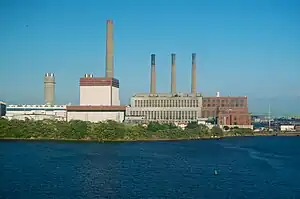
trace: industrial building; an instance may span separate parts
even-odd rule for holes
[[[45,73],[44,80],[44,94],[45,104],[48,105],[54,105],[55,103],[55,78],[54,73]]]
[[[251,123],[251,117],[248,111],[248,99],[246,96],[236,97],[228,96],[224,97],[217,93],[217,95],[212,97],[203,97],[202,106],[202,114],[203,118],[209,118],[207,119],[217,118],[217,123],[222,126],[235,126],[247,128],[252,128]]]
[[[29,119],[36,120],[51,119],[62,120],[66,120],[66,106],[64,105],[55,105],[51,106],[47,105],[8,105],[7,108],[7,113],[6,115],[8,119],[15,119],[22,120]]]
[[[107,120],[114,120],[119,122],[123,122],[125,117],[125,113],[126,107],[120,105],[119,92],[119,86],[120,84],[118,79],[114,78],[114,59],[113,36],[113,20],[107,20],[106,29],[106,66],[105,77],[94,77],[93,74],[85,74],[84,77],[80,78],[79,84],[80,88],[80,105],[74,106],[67,106],[67,121],[74,120],[81,120],[95,122]]]
[[[27,119],[38,120],[49,119],[62,120],[66,120],[66,105],[55,105],[54,96],[55,98],[55,78],[54,73],[45,73],[44,78],[44,98],[45,104],[43,105],[7,105],[6,112],[6,117],[9,119],[14,119],[23,120]]]
[[[141,94],[137,94],[132,97],[131,100],[130,106],[126,107],[126,122],[131,123],[138,123],[143,122],[154,121],[166,123],[186,123],[192,121],[198,121],[201,117],[202,98],[201,94],[196,92],[196,55],[194,52],[192,55],[192,70],[191,93],[180,93],[176,91],[176,54],[171,54],[171,93],[156,93],[156,73],[155,69],[156,65],[155,60],[155,56],[153,53],[151,56],[151,68],[150,93]]]
[[[6,114],[6,103],[5,103],[1,101],[0,102],[0,117],[7,115]]]

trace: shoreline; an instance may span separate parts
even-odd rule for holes
[[[52,141],[71,142],[97,142],[101,143],[118,142],[145,142],[166,141],[176,141],[207,140],[214,140],[226,138],[243,137],[258,137],[262,136],[267,137],[277,136],[284,137],[289,136],[293,136],[295,137],[300,136],[300,132],[297,132],[293,133],[288,133],[268,134],[264,134],[244,135],[228,135],[211,137],[207,137],[189,138],[152,138],[132,139],[124,139],[108,140],[86,139],[78,139],[58,138],[11,138],[13,137],[0,138],[0,141]]]

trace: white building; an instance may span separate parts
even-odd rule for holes
[[[85,77],[80,79],[80,105],[74,106],[67,106],[67,121],[74,120],[79,120],[95,122],[103,121],[108,120],[114,120],[119,122],[123,122],[125,117],[125,106],[120,106],[119,93],[119,80],[112,78],[94,77],[91,75],[85,75]]]
[[[49,119],[66,120],[66,105],[55,105],[51,106],[45,105],[8,105],[6,109],[6,117],[9,119],[17,119],[22,120],[29,119],[38,120]]]
[[[280,128],[281,131],[284,132],[290,132],[297,131],[295,129],[295,125],[281,125]]]

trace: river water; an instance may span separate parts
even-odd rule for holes
[[[300,137],[243,137],[215,140],[152,142],[105,143],[32,141],[0,141],[0,198],[28,198],[32,199],[39,198],[75,198],[164,198],[226,199],[233,198],[239,199],[246,198],[256,199],[261,198],[276,198],[280,199],[295,198],[300,198]]]

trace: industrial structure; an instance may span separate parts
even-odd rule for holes
[[[106,46],[105,77],[96,77],[92,74],[86,74],[80,78],[79,83],[80,101],[79,105],[55,105],[55,78],[54,73],[45,73],[44,80],[44,93],[45,105],[10,105],[0,102],[1,107],[0,112],[1,116],[6,115],[10,119],[19,119],[23,120],[28,119],[40,120],[44,119],[77,120],[96,122],[108,120],[114,120],[120,122],[126,121],[128,123],[145,123],[151,121],[155,121],[163,123],[174,123],[179,125],[185,125],[191,121],[208,123],[206,122],[214,118],[215,123],[220,125],[221,127],[226,126],[232,127],[237,126],[243,128],[253,128],[251,124],[251,117],[248,111],[248,97],[221,97],[219,92],[214,97],[203,97],[201,93],[197,92],[196,61],[196,53],[192,53],[191,58],[191,80],[190,84],[191,88],[188,93],[182,93],[177,91],[176,84],[176,54],[171,52],[171,84],[169,93],[158,93],[156,89],[156,65],[155,54],[151,54],[150,59],[151,74],[150,75],[150,93],[138,93],[131,97],[129,106],[121,106],[119,93],[120,81],[114,77],[114,59],[113,20],[107,20],[106,27]]]
[[[80,105],[74,106],[67,106],[67,120],[80,120],[96,122],[100,121],[109,120],[114,120],[119,122],[123,122],[125,116],[125,112],[126,108],[120,105],[119,92],[119,80],[114,77],[114,59],[113,36],[113,20],[107,20],[106,29],[106,66],[105,77],[94,77],[93,74],[87,74],[82,78],[80,78]]]
[[[44,80],[44,94],[45,104],[43,105],[7,105],[6,108],[6,115],[7,119],[14,119],[23,120],[27,119],[38,120],[49,119],[62,120],[66,120],[66,105],[56,105],[54,104],[55,90],[55,80],[54,73],[45,73]]]
[[[0,117],[2,117],[6,115],[6,103],[5,103],[1,101],[0,102]]]
[[[236,97],[229,96],[225,97],[220,96],[220,95],[219,91],[216,96],[212,97],[203,97],[202,106],[202,114],[203,118],[212,119],[216,118],[216,121],[219,125],[224,126],[237,126],[243,128],[243,127],[248,128],[252,128],[251,123],[251,117],[248,111],[248,99],[246,96]]]
[[[150,93],[141,94],[137,94],[132,97],[130,105],[126,109],[126,122],[131,123],[136,123],[152,121],[156,121],[166,123],[186,123],[192,121],[198,121],[201,117],[202,98],[201,94],[196,92],[196,55],[194,52],[192,55],[192,74],[191,89],[191,93],[180,93],[176,91],[176,56],[173,52],[171,55],[171,93],[156,93],[156,71],[155,54],[151,54],[151,68],[150,89]]]
[[[66,120],[66,106],[62,105],[55,105],[51,106],[47,105],[8,105],[7,108],[7,112],[6,117],[9,119],[14,119],[23,120],[27,119],[38,120],[48,119],[63,120],[61,121]]]
[[[54,73],[45,73],[44,80],[44,94],[45,104],[48,105],[54,105],[55,103],[55,83],[56,85]]]

